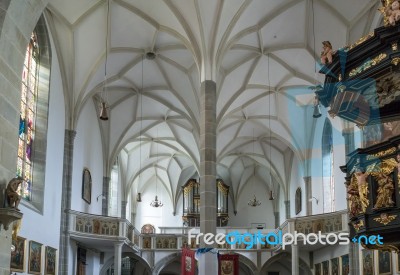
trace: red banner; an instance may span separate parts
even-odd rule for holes
[[[218,275],[239,275],[239,255],[220,255],[219,260],[219,271]]]
[[[182,250],[181,263],[181,275],[195,275],[196,265],[195,255],[195,251],[193,251],[187,248],[183,248]]]

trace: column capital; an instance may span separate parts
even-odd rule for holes
[[[124,242],[123,240],[119,240],[114,242],[114,246],[115,248],[119,248],[123,246]]]

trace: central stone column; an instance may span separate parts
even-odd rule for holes
[[[216,234],[216,82],[209,80],[207,80],[201,83],[201,100],[200,98],[201,110],[200,137],[200,232],[204,234],[209,233]],[[214,270],[214,265],[217,265],[216,257],[214,258],[211,253],[206,253],[204,261],[199,262],[199,275],[205,275],[210,273],[206,271]],[[201,238],[201,247],[216,247],[216,245],[206,245]]]
[[[298,246],[293,244],[292,247],[292,275],[299,275],[299,259],[298,250]]]

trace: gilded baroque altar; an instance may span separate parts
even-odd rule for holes
[[[346,175],[346,182],[350,235],[351,240],[364,236],[368,237],[379,234],[383,239],[383,244],[362,243],[363,246],[373,249],[399,251],[400,247],[400,192],[399,188],[400,176],[400,83],[400,9],[398,18],[393,16],[392,6],[393,0],[382,0],[383,5],[380,10],[384,17],[384,26],[378,28],[352,45],[341,48],[333,55],[331,63],[323,65],[319,73],[325,74],[325,81],[323,87],[316,91],[316,95],[322,105],[329,108],[328,112],[331,117],[338,116],[348,121],[354,122],[363,130],[364,138],[364,148],[360,148],[349,154],[347,164],[340,168]]]

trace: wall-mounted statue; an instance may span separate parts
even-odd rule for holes
[[[330,42],[331,41],[324,41],[322,42],[323,48],[322,52],[321,50],[321,55],[320,59],[322,64],[328,64],[332,62],[332,58],[333,54],[332,46]]]
[[[8,206],[16,209],[19,210],[18,208],[19,202],[20,204],[21,197],[18,193],[17,191],[20,185],[23,181],[24,180],[20,177],[15,178],[11,179],[6,188],[5,193],[6,199],[5,201]]]

